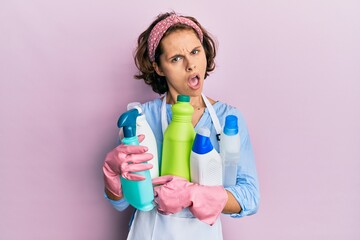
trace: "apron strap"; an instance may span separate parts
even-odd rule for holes
[[[216,131],[217,140],[220,141],[221,127],[219,120],[212,105],[204,94],[202,92],[202,96],[206,106],[207,107],[212,121],[214,125],[214,127]]]
[[[164,135],[166,128],[167,130],[168,124],[167,116],[166,112],[167,114],[166,101],[166,95],[168,94],[165,94],[163,98],[161,109],[161,117],[162,131],[163,135]]]

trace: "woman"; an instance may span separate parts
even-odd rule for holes
[[[205,79],[215,67],[214,60],[216,53],[214,41],[206,31],[195,18],[180,16],[174,13],[166,13],[159,16],[139,37],[135,57],[135,62],[140,72],[135,78],[143,80],[152,87],[153,91],[165,96],[161,99],[156,99],[142,105],[148,121],[155,135],[160,154],[162,145],[163,133],[172,117],[171,105],[175,103],[179,94],[189,95],[191,105],[195,108],[192,120],[195,131],[205,126],[211,130],[211,141],[217,151],[219,151],[219,135],[226,116],[232,114],[237,116],[241,141],[241,155],[238,168],[236,185],[225,188],[221,186],[203,186],[195,184],[176,176],[163,176],[153,180],[155,195],[156,208],[149,212],[136,211],[127,239],[153,239],[157,240],[166,239],[215,239],[222,239],[221,223],[219,216],[221,212],[236,218],[253,214],[257,211],[259,202],[259,191],[255,164],[249,136],[243,117],[237,109],[231,106],[204,96],[202,92]],[[105,197],[120,211],[126,208],[128,204],[122,195],[119,179],[120,175],[128,179],[139,180],[135,172],[150,169],[153,165],[141,163],[152,159],[152,155],[146,152],[148,148],[140,146],[128,146],[120,145],[109,153],[106,157],[103,169],[105,182]],[[139,136],[140,141],[145,137]]]

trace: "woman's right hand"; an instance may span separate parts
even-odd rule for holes
[[[151,169],[153,165],[148,163],[144,164],[146,162],[152,159],[153,155],[147,152],[149,148],[143,146],[126,145],[122,144],[117,147],[107,154],[103,166],[104,180],[107,196],[111,198],[117,197],[113,200],[117,200],[122,198],[121,184],[119,178],[120,174],[123,178],[130,180],[136,181],[140,181],[145,179],[145,177],[135,173],[137,172]],[[144,135],[139,135],[139,143],[144,139]]]

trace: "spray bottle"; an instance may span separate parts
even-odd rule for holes
[[[237,176],[237,165],[240,158],[240,135],[238,129],[238,118],[234,115],[228,115],[225,120],[225,125],[221,134],[220,149],[220,154],[223,161],[224,186],[226,187],[235,185]]]
[[[186,95],[177,95],[177,102],[172,107],[172,114],[173,112],[172,120],[165,131],[164,136],[162,154],[161,171],[161,175],[172,175],[179,176],[185,178],[190,181],[190,155],[195,135],[194,129],[192,125],[192,115],[194,111],[193,107],[190,104],[190,97]]]
[[[125,198],[132,206],[142,211],[151,211],[154,207],[153,201],[154,199],[152,183],[149,170],[145,171],[138,172],[136,173],[143,176],[147,179],[140,181],[133,181],[120,177],[121,182],[122,186],[122,190]],[[119,128],[123,128],[124,137],[121,142],[126,145],[139,145],[138,138],[136,134],[136,120],[139,114],[138,109],[132,109],[122,114],[119,119],[117,124]]]
[[[211,186],[216,186],[223,185],[223,179],[222,160],[218,152],[214,148],[210,140],[210,131],[207,127],[202,127],[196,134],[191,153],[190,158],[191,181],[202,185]]]
[[[148,147],[148,153],[150,153],[153,155],[153,159],[151,161],[152,166],[153,164],[153,168],[149,170],[150,172],[151,178],[154,178],[159,176],[158,151],[157,144],[157,143],[153,132],[146,119],[146,117],[142,110],[141,104],[138,102],[132,102],[127,105],[127,110],[136,109],[138,110],[139,114],[139,115],[136,120],[136,135],[144,134],[145,136],[144,140],[140,143],[139,144],[139,145]]]

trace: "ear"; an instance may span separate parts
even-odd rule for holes
[[[152,65],[156,73],[160,76],[165,76],[165,75],[161,69],[156,62],[153,62]]]

